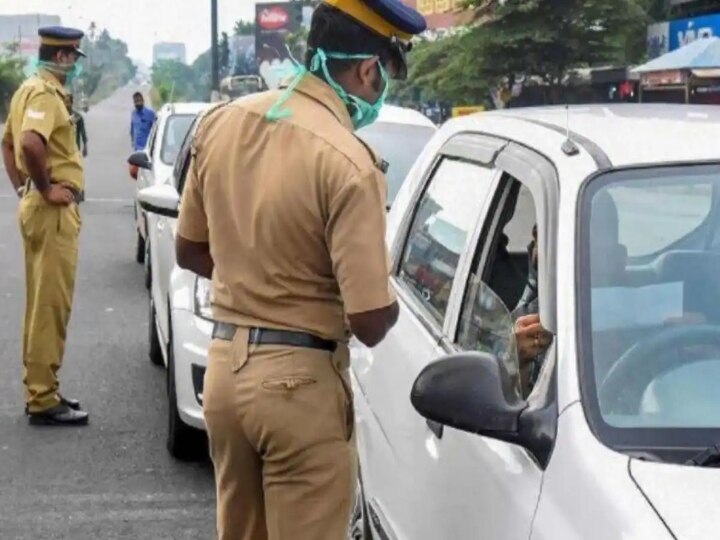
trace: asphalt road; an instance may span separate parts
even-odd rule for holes
[[[134,262],[134,237],[131,200],[134,191],[125,160],[129,152],[129,117],[132,90],[124,89],[86,114],[91,153],[87,161],[87,202],[82,206],[83,226],[74,308],[60,386],[66,395],[79,398],[91,415],[89,428],[31,428],[24,417],[21,377],[20,340],[24,298],[22,252],[16,219],[17,201],[4,174],[0,173],[0,383],[0,540],[47,539],[92,540],[129,539],[202,539],[214,537],[214,489],[211,465],[173,462],[165,450],[166,401],[164,371],[151,365],[147,355],[147,295],[142,283],[142,267]]]

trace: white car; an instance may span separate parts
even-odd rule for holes
[[[150,246],[148,241],[148,216],[141,208],[137,199],[137,193],[147,187],[166,181],[172,173],[176,158],[190,126],[197,114],[210,106],[205,103],[177,103],[164,105],[157,114],[157,118],[149,135],[145,150],[133,153],[127,161],[139,168],[136,180],[135,223],[137,234],[135,256],[138,263],[145,263],[145,279],[146,287],[150,288],[151,276],[151,258],[146,255],[150,252]]]
[[[720,166],[716,141],[720,140],[720,111],[715,107],[626,105],[500,111],[449,121],[432,140],[400,190],[389,216],[388,240],[393,258],[392,281],[400,306],[399,321],[380,345],[372,350],[353,343],[352,366],[361,475],[350,537],[405,540],[470,539],[516,540],[707,539],[719,536],[720,450]],[[514,324],[519,315],[539,313],[542,326],[554,335],[549,349],[520,363]],[[531,244],[536,224],[538,249]]]
[[[197,120],[182,147],[173,173],[167,182],[141,191],[139,199],[144,208],[155,215],[158,226],[150,231],[152,248],[150,254],[153,270],[150,306],[150,357],[153,362],[167,364],[169,408],[167,448],[171,454],[179,459],[192,459],[200,456],[204,447],[204,420],[202,406],[203,381],[213,326],[210,304],[210,282],[176,266],[175,250],[176,219],[178,214],[179,202],[190,160],[190,144]],[[388,163],[389,204],[407,173],[427,142],[437,132],[434,124],[420,113],[411,110],[388,106],[382,110],[378,122],[358,132],[359,136],[375,149]]]

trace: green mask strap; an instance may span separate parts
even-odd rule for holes
[[[297,74],[290,84],[272,106],[265,115],[267,120],[274,122],[290,117],[292,114],[291,110],[287,108],[283,108],[283,106],[300,83],[308,71],[303,65],[296,65]]]

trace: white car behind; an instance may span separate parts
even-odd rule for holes
[[[190,159],[189,147],[197,119],[181,148],[173,174],[164,182],[139,194],[139,200],[144,208],[155,215],[157,226],[150,229],[151,252],[150,256],[153,269],[150,306],[150,358],[155,363],[163,363],[167,366],[169,409],[167,447],[170,453],[178,459],[191,459],[201,456],[204,450],[204,421],[202,407],[203,378],[207,364],[207,351],[210,343],[213,324],[210,303],[210,282],[176,266],[174,246],[179,203]],[[392,202],[409,170],[427,142],[437,132],[434,124],[417,111],[386,105],[376,123],[358,132],[359,136],[375,149],[389,164],[388,176],[388,205]]]

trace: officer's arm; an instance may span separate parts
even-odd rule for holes
[[[55,129],[58,109],[56,97],[46,91],[34,95],[29,99],[25,109],[21,131],[21,148],[29,174],[39,191],[44,192],[50,187],[50,175],[47,162],[47,142]]]
[[[326,229],[326,239],[333,263],[334,272],[338,282],[352,332],[365,345],[372,347],[380,343],[397,321],[399,309],[389,283],[390,262],[385,242],[386,220],[386,186],[384,178],[380,172],[374,169],[345,181],[331,196],[329,203],[329,217]]]
[[[197,172],[196,160],[193,156],[189,167],[183,193],[176,240],[176,256],[177,262],[180,267],[191,271],[210,280],[214,267],[214,263],[210,252],[208,223],[203,201],[201,181]]]
[[[23,182],[16,164],[15,157],[15,151],[13,142],[11,136],[6,134],[2,142],[2,150],[4,165],[9,179],[16,193],[23,186]]]

